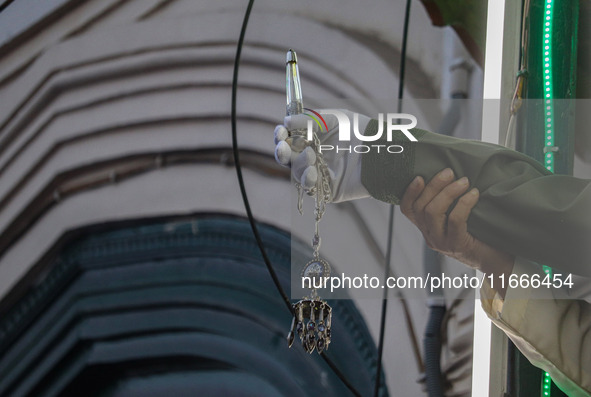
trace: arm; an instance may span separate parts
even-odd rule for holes
[[[533,364],[549,372],[559,387],[572,396],[591,396],[591,305],[586,302],[564,299],[559,290],[536,290],[536,298],[541,291],[546,299],[533,299],[533,289],[494,290],[485,286],[482,291],[484,309],[495,324],[504,331],[507,335]],[[465,193],[468,188],[467,179],[454,181],[453,174],[444,170],[436,175],[426,186],[422,178],[418,177],[409,186],[401,201],[401,210],[420,230],[431,248],[450,256],[486,273],[529,274],[539,271],[539,266],[529,263],[525,266],[523,262],[476,239],[468,233],[467,219],[478,200],[478,190],[473,189]],[[450,207],[456,199],[458,204],[450,211]]]
[[[457,177],[467,176],[480,193],[480,198],[468,221],[468,231],[477,238],[504,252],[580,275],[591,276],[591,181],[562,175],[553,175],[535,160],[518,152],[496,145],[454,138],[416,129],[412,131],[418,142],[411,142],[399,132],[389,144],[397,144],[405,147],[402,154],[382,153],[362,156],[361,181],[372,196],[383,201],[398,204],[405,190],[416,174],[429,181],[441,168],[450,167]],[[365,135],[374,135],[378,127],[377,121],[371,120],[366,129]]]
[[[468,231],[478,239],[504,252],[569,272],[591,277],[591,181],[563,175],[553,175],[534,159],[512,150],[497,145],[455,138],[415,129],[411,132],[419,142],[411,142],[398,129],[392,132],[393,141],[386,141],[387,133],[382,133],[380,140],[370,143],[383,146],[398,145],[403,147],[402,153],[390,153],[384,150],[363,154],[334,150],[322,153],[331,171],[331,184],[334,202],[370,196],[398,205],[405,190],[413,178],[418,175],[428,180],[444,167],[450,167],[458,177],[466,176],[479,191],[479,200],[468,221]],[[316,158],[309,147],[300,154],[294,152],[285,140],[290,129],[305,128],[308,118],[285,118],[286,126],[278,126],[275,133],[277,159],[282,165],[291,166],[294,178],[306,188],[314,187],[317,180],[315,166]],[[337,119],[329,113],[325,118],[328,125],[327,132],[316,131],[321,143],[336,147],[339,143]],[[359,114],[359,126],[366,136],[375,136],[379,129],[379,123]],[[362,143],[353,134],[350,145]],[[342,114],[352,119],[354,113],[342,110]]]

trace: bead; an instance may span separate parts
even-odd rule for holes
[[[322,352],[325,346],[325,343],[323,338],[319,338],[316,345],[317,349],[319,353]]]
[[[302,336],[301,335],[303,332],[303,324],[300,320],[300,322],[298,322],[296,326],[296,330],[298,334],[298,335]]]

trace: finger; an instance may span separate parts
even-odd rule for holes
[[[284,119],[284,124],[287,130],[291,131],[296,130],[307,130],[308,120],[313,120],[304,114],[295,114],[297,115],[286,116]]]
[[[468,235],[467,228],[467,221],[471,211],[478,201],[479,197],[479,192],[477,188],[473,188],[459,199],[455,207],[449,215],[447,227],[448,231],[448,241],[460,243],[466,239],[464,238]]]
[[[425,208],[425,220],[427,227],[440,237],[444,236],[446,234],[447,224],[447,212],[453,202],[465,192],[469,185],[469,180],[465,177],[463,177],[458,180],[445,186],[429,203]]]
[[[316,160],[316,156],[313,149],[311,147],[307,147],[293,160],[292,167],[292,171],[295,179],[301,182],[302,177],[305,170],[309,167],[315,164]]]
[[[289,136],[287,128],[283,125],[278,125],[275,127],[274,134],[274,141],[276,145],[281,141],[285,141],[285,139]]]
[[[416,200],[421,194],[425,187],[423,178],[419,176],[416,176],[407,188],[402,198],[400,206],[401,208],[401,212],[412,222],[416,224],[415,219],[415,215],[413,209],[413,205]]]
[[[291,163],[291,155],[292,153],[291,148],[286,141],[281,141],[276,145],[275,152],[275,158],[278,163],[284,166],[289,167]]]
[[[303,187],[308,190],[313,188],[316,184],[318,179],[318,175],[316,167],[312,166],[308,166],[304,171],[301,178],[300,182]]]
[[[446,168],[437,174],[429,181],[420,195],[413,203],[413,210],[420,218],[423,214],[425,208],[437,194],[453,181],[454,176],[453,172],[450,168]]]

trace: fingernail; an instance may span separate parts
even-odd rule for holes
[[[452,178],[453,176],[453,172],[449,167],[441,172],[440,177],[443,180],[447,180]]]
[[[420,177],[418,176],[416,177],[415,177],[411,183],[412,186],[414,187],[418,185],[420,180]]]
[[[468,179],[467,177],[464,177],[460,178],[457,182],[459,185],[464,186],[468,184]]]
[[[471,189],[469,193],[472,195],[477,196],[479,195],[479,190],[476,188],[472,188],[474,189]]]

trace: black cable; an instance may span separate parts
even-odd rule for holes
[[[401,113],[402,107],[402,101],[404,89],[405,67],[406,53],[407,47],[411,0],[407,0],[405,8],[405,12],[402,43],[401,51],[399,75],[398,104],[398,113]],[[388,288],[384,288],[384,292],[382,302],[378,351],[377,364],[374,391],[374,397],[378,397],[381,381],[382,361],[384,344],[385,326],[387,314]],[[394,214],[395,206],[391,204],[389,213],[388,230],[388,236],[384,277],[382,285],[386,285],[386,281],[390,276],[391,256],[393,236]]]
[[[407,0],[405,8],[405,17],[403,31],[403,39],[402,43],[401,52],[399,79],[398,102],[398,112],[400,113],[402,109],[402,101],[404,88],[405,72],[405,66],[407,46],[408,37],[408,33],[410,14],[411,1]]]
[[[374,389],[374,397],[378,397],[381,380],[382,360],[384,343],[386,315],[387,311],[387,288],[385,288],[382,300],[379,340],[378,347],[378,352],[376,373]],[[392,246],[391,241],[393,233],[394,215],[394,206],[391,205],[389,214],[388,233],[388,241],[386,257],[385,256],[386,263],[386,267],[384,275],[384,286],[386,278],[390,277],[390,262]]]
[[[430,307],[429,317],[426,325],[423,343],[425,358],[425,381],[428,397],[443,397],[445,387],[441,369],[441,356],[442,336],[441,330],[444,320],[446,312],[446,305],[434,305]]]
[[[231,118],[232,140],[233,153],[234,161],[242,198],[249,222],[257,244],[269,273],[278,291],[291,314],[294,315],[294,309],[287,295],[283,289],[268,257],[258,230],[248,199],[243,178],[239,155],[237,139],[237,118],[236,111],[237,97],[238,75],[240,59],[242,49],[247,25],[254,2],[254,0],[250,0],[245,13],[235,56],[232,87],[231,108]],[[363,397],[346,378],[343,373],[339,370],[329,357],[322,353],[321,356],[334,373],[353,394],[357,397]]]
[[[238,75],[240,59],[245,34],[250,14],[255,0],[250,0],[245,13],[237,47],[234,63],[231,104],[231,118],[232,138],[233,154],[238,181],[244,205],[251,228],[267,269],[278,291],[291,314],[294,315],[294,310],[290,301],[287,295],[283,289],[267,255],[252,213],[245,187],[239,157],[237,138],[237,119],[236,112]]]
[[[10,5],[15,1],[13,0],[8,0],[1,5],[0,6],[0,12],[2,12]]]
[[[340,371],[328,356],[326,356],[324,352],[320,354],[322,355],[321,356],[328,365],[337,376],[353,394],[357,397],[363,397],[346,378],[344,374]]]

